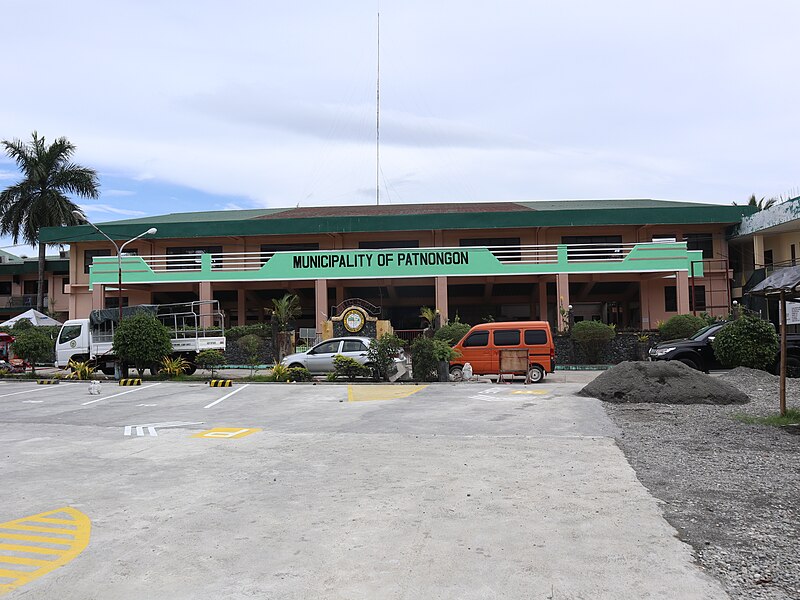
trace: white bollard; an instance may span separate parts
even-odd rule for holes
[[[90,395],[99,395],[101,392],[101,385],[99,381],[94,380],[90,381],[90,382],[88,390]]]
[[[473,370],[471,364],[467,362],[464,365],[462,369],[462,379],[468,381],[473,378]]]

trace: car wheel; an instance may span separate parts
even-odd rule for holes
[[[463,381],[463,367],[459,365],[451,366],[450,371],[449,371],[453,381]]]
[[[695,361],[689,358],[679,358],[681,359],[677,359],[679,363],[680,362],[695,370],[701,370],[700,368]]]
[[[794,378],[800,378],[800,358],[793,356],[786,356],[786,371],[787,377]]]
[[[544,371],[539,365],[534,365],[530,367],[528,374],[529,381],[532,383],[539,383],[543,380],[545,376]]]
[[[196,372],[197,368],[196,364],[192,362],[188,362],[188,366],[184,369],[184,373],[189,376],[193,375]]]
[[[298,363],[291,363],[288,368],[304,368],[304,366],[302,364]]]

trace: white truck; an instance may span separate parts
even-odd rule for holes
[[[192,374],[197,369],[194,360],[198,352],[212,348],[224,352],[226,345],[224,333],[224,316],[217,301],[197,301],[188,303],[153,305],[140,305],[123,308],[123,317],[143,312],[153,315],[170,330],[173,357],[183,357],[191,365],[186,374]],[[119,309],[92,310],[88,319],[71,319],[66,321],[62,327],[56,343],[56,367],[66,369],[71,359],[78,361],[92,361],[104,374],[113,375],[118,357],[114,355],[112,348],[114,332],[119,320]],[[160,365],[152,365],[150,369],[152,375],[156,375]]]

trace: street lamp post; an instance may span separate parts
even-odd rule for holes
[[[84,222],[93,228],[110,242],[115,248],[117,254],[118,264],[118,301],[119,321],[121,324],[122,318],[122,253],[127,245],[147,235],[153,235],[157,232],[157,228],[153,227],[129,240],[125,242],[120,246],[110,237],[92,222],[79,210],[74,210],[73,214],[78,220]]]

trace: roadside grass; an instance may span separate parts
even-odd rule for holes
[[[749,424],[760,424],[773,426],[800,425],[800,409],[788,409],[785,416],[781,416],[777,414],[764,417],[758,417],[750,415],[740,414],[733,415],[733,418],[741,422]]]

